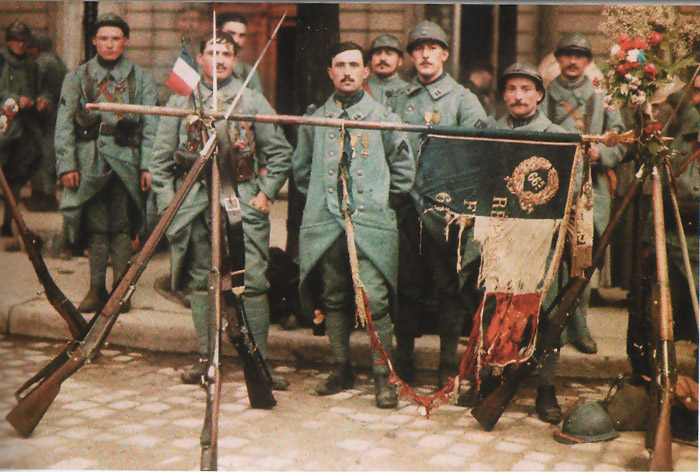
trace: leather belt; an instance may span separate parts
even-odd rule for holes
[[[113,136],[116,134],[117,128],[115,125],[106,124],[104,123],[100,123],[99,130],[99,134],[102,135],[109,136]]]

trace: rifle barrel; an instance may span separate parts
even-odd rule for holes
[[[343,127],[348,128],[378,130],[391,130],[416,133],[427,133],[444,134],[454,136],[492,137],[507,136],[508,131],[489,129],[472,129],[461,127],[441,127],[395,122],[385,122],[350,120],[333,118],[276,114],[251,114],[231,113],[227,118],[228,120],[268,123],[287,125],[306,125],[339,128]],[[89,110],[116,113],[147,114],[155,115],[184,117],[198,114],[195,110],[165,107],[109,103],[88,103],[85,107]],[[624,143],[634,143],[634,136],[630,134],[620,135],[613,131],[602,135],[582,135],[571,133],[548,133],[549,136],[561,136],[558,141],[565,142]],[[221,119],[226,117],[226,113],[218,111],[209,111],[202,114],[205,118]],[[541,132],[518,132],[524,136],[532,136],[532,140],[536,141]]]

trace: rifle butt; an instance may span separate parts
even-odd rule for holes
[[[217,460],[218,456],[217,448],[211,445],[202,447],[200,461],[200,471],[216,471],[218,468]]]
[[[262,369],[256,361],[254,355],[249,350],[244,349],[242,354],[240,349],[239,354],[242,358],[244,378],[246,383],[248,396],[251,408],[256,409],[272,409],[277,403],[272,393],[271,381],[263,374]]]
[[[515,379],[513,375],[504,378],[500,386],[473,408],[470,413],[486,431],[492,431],[510,402],[516,394],[518,385],[522,378]]]
[[[663,392],[661,410],[659,415],[655,438],[649,466],[650,471],[672,471],[673,467],[672,454],[672,436],[670,422],[671,401],[669,390],[667,387]]]
[[[62,382],[79,369],[86,360],[76,349],[70,355],[71,345],[62,352],[34,377],[30,380],[32,384],[25,383],[24,386],[35,385],[30,391],[22,396],[20,392],[16,393],[19,403],[7,414],[6,419],[15,429],[21,435],[26,438],[30,436],[49,408],[59,393]]]
[[[22,437],[27,438],[31,435],[57,396],[60,390],[60,384],[55,383],[51,383],[38,387],[24,398],[7,414],[6,419]]]

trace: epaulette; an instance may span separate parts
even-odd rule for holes
[[[303,115],[311,115],[319,108],[314,104],[310,104],[307,108],[305,114]]]

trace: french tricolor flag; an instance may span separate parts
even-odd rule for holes
[[[179,95],[186,96],[190,95],[201,78],[194,66],[186,47],[183,45],[180,57],[176,61],[169,77],[165,83],[169,88]]]

